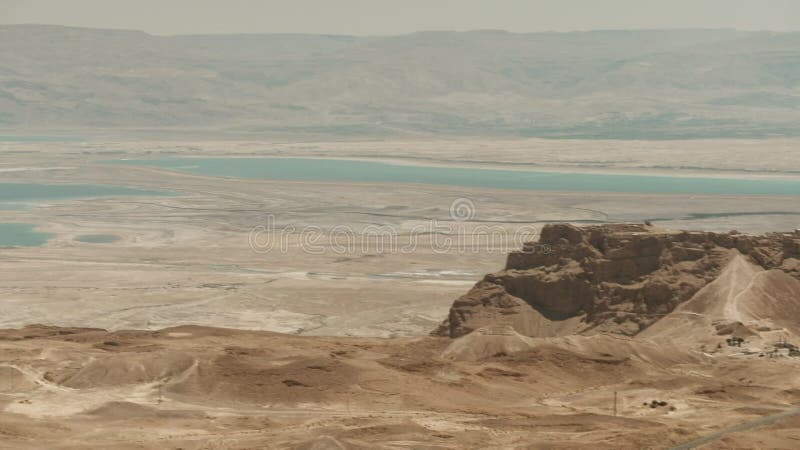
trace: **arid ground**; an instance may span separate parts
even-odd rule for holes
[[[499,448],[667,448],[712,432],[790,410],[800,397],[797,358],[765,358],[737,356],[730,351],[710,357],[661,349],[651,344],[641,344],[638,356],[630,357],[631,342],[621,339],[573,338],[572,342],[537,343],[527,350],[511,351],[519,337],[504,331],[476,332],[455,342],[445,338],[401,338],[395,339],[310,337],[187,326],[155,331],[106,331],[35,327],[0,334],[2,381],[0,385],[0,448],[19,449],[145,448],[222,449],[282,448],[327,449],[415,448],[420,449]],[[732,433],[709,448],[795,448],[798,437],[797,420],[789,418],[757,432]],[[485,353],[472,358],[460,348],[466,345]],[[617,391],[617,416],[613,411]]]
[[[703,353],[694,342],[671,345],[674,336],[533,338],[504,327],[482,329],[457,339],[427,336],[446,318],[453,302],[488,273],[501,269],[512,246],[493,246],[478,240],[442,253],[431,243],[435,235],[419,237],[414,252],[390,252],[368,239],[358,241],[357,251],[340,252],[329,242],[316,254],[296,234],[285,238],[286,248],[263,252],[252,249],[253,231],[274,216],[272,238],[280,241],[284,227],[392,227],[403,240],[418,225],[436,221],[469,229],[485,223],[513,232],[554,222],[590,223],[637,222],[654,217],[658,228],[758,233],[795,230],[800,224],[800,204],[796,197],[568,193],[410,185],[242,180],[103,163],[111,159],[165,156],[282,156],[368,158],[415,164],[587,172],[800,179],[797,141],[430,141],[283,144],[262,142],[87,142],[0,142],[0,182],[110,184],[171,191],[176,195],[38,201],[24,210],[0,210],[0,222],[31,223],[54,237],[42,247],[0,248],[0,343],[0,448],[142,448],[225,449],[268,448],[338,449],[343,448],[666,448],[757,420],[766,421],[709,442],[707,448],[795,448],[800,440],[797,417],[791,415],[800,398],[799,358],[759,357],[776,337],[797,340],[796,331],[768,334],[752,342],[747,356],[738,347]],[[453,201],[466,198],[475,206],[475,222],[456,222],[449,216]],[[76,236],[113,234],[121,239],[111,243],[78,242]],[[725,340],[704,329],[701,340]],[[736,314],[713,320],[742,321]],[[717,295],[724,304],[737,295]]]
[[[526,141],[423,141],[287,144],[263,142],[180,142],[0,143],[0,182],[18,182],[111,184],[173,191],[178,195],[165,197],[127,197],[35,202],[27,211],[0,211],[0,222],[31,223],[55,236],[43,247],[0,250],[0,294],[3,298],[0,327],[16,327],[34,323],[119,329],[154,329],[183,324],[204,325],[316,335],[415,336],[427,333],[438,324],[452,301],[483,275],[502,266],[507,252],[515,249],[511,242],[489,246],[481,239],[465,240],[463,246],[440,252],[424,234],[417,237],[414,252],[392,251],[367,239],[357,241],[356,251],[307,252],[298,233],[282,233],[288,225],[299,231],[308,225],[328,230],[341,225],[357,232],[368,226],[389,227],[404,241],[416,226],[430,226],[431,221],[466,229],[485,224],[506,228],[511,236],[522,228],[535,231],[545,222],[624,222],[655,218],[663,228],[755,232],[792,230],[800,225],[800,208],[796,197],[665,195],[539,192],[421,185],[323,183],[233,179],[103,163],[113,159],[167,156],[283,156],[364,158],[367,154],[419,164],[495,166],[552,170],[682,174],[712,176],[800,178],[800,162],[794,157],[796,141],[599,142],[530,140]],[[274,217],[275,243],[284,238],[286,249],[254,253],[250,245],[253,230],[264,225],[269,215]],[[452,203],[462,197],[472,201],[477,222],[454,223],[449,214]],[[77,235],[108,234],[122,238],[110,245],[76,242]],[[422,158],[436,153],[437,162]],[[756,161],[750,156],[762,149]]]

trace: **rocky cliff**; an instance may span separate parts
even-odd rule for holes
[[[452,305],[449,316],[433,334],[456,338],[484,326],[508,325],[524,336],[545,337],[581,333],[610,332],[633,336],[668,314],[718,277],[733,258],[743,257],[766,270],[780,270],[800,280],[800,233],[774,233],[760,236],[744,235],[736,232],[720,233],[658,230],[645,225],[610,225],[581,227],[559,224],[544,226],[539,241],[526,244],[523,249],[509,254],[505,270],[486,276]]]

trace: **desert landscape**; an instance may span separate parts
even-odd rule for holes
[[[757,180],[793,179],[792,141],[776,142],[756,170],[738,162],[733,151],[723,172],[703,170],[703,154],[694,142],[671,144],[671,152],[697,161],[697,168],[655,167],[663,144],[651,143],[653,159],[621,142],[601,165],[595,148],[584,143],[536,141],[497,143],[496,157],[476,151],[482,142],[288,145],[243,142],[197,143],[3,143],[2,180],[14,184],[122,186],[137,190],[125,195],[57,199],[35,198],[1,211],[2,222],[30,223],[49,238],[40,245],[2,249],[2,363],[0,447],[7,448],[578,448],[669,448],[707,438],[706,448],[754,447],[793,448],[796,441],[797,353],[800,286],[800,236],[791,231],[800,214],[795,197],[559,192],[469,188],[470,217],[453,217],[452,202],[466,195],[463,187],[412,184],[287,181],[218,177],[138,164],[112,164],[108,161],[179,156],[191,167],[191,157],[324,157],[368,158],[367,151],[392,164],[423,164],[412,149],[439,146],[441,158],[427,165],[541,170],[710,177],[734,176]],[[468,239],[469,247],[435,248],[433,235],[419,234],[412,252],[393,251],[362,235],[355,252],[336,251],[335,241],[321,241],[322,252],[310,252],[301,232],[285,236],[285,247],[264,252],[253,246],[252,235],[270,214],[275,226],[263,232],[277,239],[286,226],[331,229],[344,224],[356,231],[375,224],[397,231],[400,240],[413,238],[414,225],[437,219],[468,235],[487,222],[511,234],[528,226],[526,246]],[[703,145],[749,152],[756,142],[732,141]],[[611,225],[662,217],[650,225]],[[679,232],[677,228],[720,230]],[[760,236],[774,228],[788,231]],[[570,144],[569,154],[556,147]]]
[[[483,275],[503,266],[507,253],[536,238],[543,224],[561,222],[585,224],[650,221],[661,228],[759,233],[796,229],[800,222],[796,195],[643,194],[635,184],[629,192],[564,192],[387,182],[293,181],[216,176],[144,165],[148,158],[170,157],[185,158],[187,168],[200,156],[230,159],[284,157],[365,159],[365,154],[393,164],[421,164],[422,154],[432,151],[442,156],[434,166],[492,168],[610,174],[659,175],[669,177],[734,177],[755,182],[798,182],[800,165],[792,156],[797,141],[725,141],[657,143],[618,143],[614,153],[583,141],[534,140],[498,142],[407,142],[295,144],[244,142],[138,142],[78,143],[0,142],[0,180],[18,187],[3,192],[23,200],[0,202],[15,207],[0,210],[0,223],[25,223],[49,237],[40,245],[2,249],[0,287],[5,299],[0,326],[8,328],[36,323],[112,329],[156,329],[178,325],[204,325],[305,334],[382,337],[404,337],[424,335],[438,324],[453,300]],[[70,198],[27,198],[19,186],[121,186],[164,195],[89,196]],[[465,239],[459,248],[435,248],[436,235],[473,237],[476,227],[488,226],[520,239],[493,243],[477,238]],[[252,247],[253,231],[270,219],[275,222],[261,239],[284,240],[282,247],[266,253]],[[400,243],[414,243],[413,252],[381,247],[378,237],[361,235],[366,227],[376,227]],[[330,231],[345,226],[357,248],[337,252]],[[464,221],[451,217],[451,206],[460,199],[467,199],[473,216]],[[303,227],[316,227],[325,234],[316,251],[309,251]],[[746,156],[758,146],[769,146],[758,167],[748,168]],[[727,155],[720,170],[701,170],[723,154]],[[109,243],[80,242],[86,236],[113,237]],[[674,168],[655,168],[669,150]],[[142,164],[114,164],[109,162],[140,159]]]
[[[667,231],[643,225],[602,225],[580,228],[569,225],[547,225],[537,245],[548,245],[547,253],[532,245],[510,254],[505,269],[487,276],[453,304],[448,316],[430,336],[385,339],[362,337],[316,337],[182,325],[153,331],[125,331],[33,325],[1,332],[3,383],[2,444],[8,448],[314,448],[694,448],[794,448],[797,441],[797,398],[800,382],[793,374],[800,364],[797,346],[800,285],[800,233],[777,233],[763,236]]]
[[[800,447],[800,132],[800,33],[790,25],[794,3],[767,26],[738,26],[767,7],[709,24],[698,13],[710,0],[662,16],[698,19],[690,23],[618,22],[643,2],[616,8],[587,1],[579,12],[534,1],[487,7],[475,24],[451,30],[451,15],[440,32],[415,23],[406,34],[388,35],[395,25],[366,15],[363,1],[349,13],[357,24],[382,27],[378,35],[309,33],[309,13],[296,24],[272,2],[185,2],[103,3],[79,6],[42,2],[0,2],[0,449],[342,450],[573,449],[794,449]],[[507,15],[495,24],[544,21],[522,33],[485,28],[488,16]],[[311,9],[330,27],[347,7],[327,2]],[[211,12],[211,26],[184,35],[191,18]],[[611,20],[554,27],[559,18],[599,18],[613,12]],[[419,21],[429,9],[407,1],[401,9]],[[253,35],[240,23],[255,19],[269,29]],[[714,17],[740,10],[727,0]],[[119,28],[129,18],[138,29]]]

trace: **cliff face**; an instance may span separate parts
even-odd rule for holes
[[[509,325],[525,336],[544,337],[578,333],[611,332],[627,335],[637,334],[695,295],[698,291],[716,279],[734,257],[741,254],[763,269],[778,269],[800,280],[800,233],[778,233],[756,236],[726,233],[660,231],[644,225],[611,225],[582,227],[561,224],[545,226],[538,242],[526,244],[522,250],[509,254],[505,270],[487,276],[453,304],[448,317],[433,334],[456,338],[484,326]]]

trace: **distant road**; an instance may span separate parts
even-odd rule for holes
[[[687,442],[678,446],[673,447],[669,450],[684,450],[693,449],[712,442],[722,438],[729,434],[745,431],[766,425],[770,425],[789,417],[800,415],[800,408],[796,408],[780,413],[763,417],[737,425],[692,441]]]

